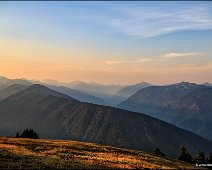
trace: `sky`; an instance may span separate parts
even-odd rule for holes
[[[90,1],[86,2],[43,2],[39,1],[31,2],[6,2],[0,2],[0,75],[10,78],[22,78],[43,80],[50,79],[66,82],[78,80],[89,82],[93,81],[104,84],[132,84],[144,81],[156,84],[174,83],[183,81],[187,81],[199,83],[208,82],[212,82],[212,2],[173,1],[127,2],[105,2]]]

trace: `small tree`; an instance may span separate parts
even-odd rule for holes
[[[19,132],[17,132],[15,137],[17,138],[21,137],[20,136]]]
[[[207,164],[209,164],[209,159],[210,158],[206,157],[205,162]]]
[[[161,151],[159,148],[155,148],[154,153],[156,155],[160,156],[164,156],[166,155],[162,152]]]
[[[200,164],[205,163],[206,159],[205,160],[205,155],[203,151],[199,151],[196,155],[194,159],[196,163]]]
[[[31,129],[26,128],[28,129],[24,130],[20,136],[22,138],[26,138],[39,139],[39,138],[36,132],[35,132]]]
[[[212,154],[210,152],[209,159],[209,163],[212,164]]]
[[[192,157],[187,151],[186,147],[182,145],[180,149],[180,154],[178,159],[186,162],[192,163]]]

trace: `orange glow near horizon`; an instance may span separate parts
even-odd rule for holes
[[[191,65],[179,67],[168,67],[169,61],[157,61],[144,60],[136,62],[120,60],[106,61],[98,59],[99,54],[85,51],[80,51],[50,46],[33,43],[8,40],[1,41],[0,42],[1,49],[0,52],[1,59],[0,68],[1,75],[10,78],[22,78],[42,80],[47,79],[52,79],[65,82],[77,80],[88,81],[86,82],[93,81],[105,84],[115,83],[116,84],[127,84],[136,83],[142,81],[158,84],[186,81],[201,83],[208,79],[206,72],[210,73],[212,69],[212,63],[197,67]]]

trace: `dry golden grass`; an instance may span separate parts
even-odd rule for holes
[[[26,169],[32,168],[35,169],[49,168],[66,169],[76,168],[81,169],[88,168],[86,169],[97,168],[120,168],[135,169],[139,168],[162,169],[192,169],[197,168],[193,165],[166,157],[160,157],[142,152],[139,151],[122,149],[96,144],[71,141],[58,140],[30,139],[12,138],[0,137],[0,168],[3,169],[7,168]]]

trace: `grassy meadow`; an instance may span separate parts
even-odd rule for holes
[[[139,168],[170,169],[191,169],[198,168],[193,165],[177,160],[166,157],[159,157],[152,154],[148,154],[140,151],[121,149],[97,144],[80,142],[75,141],[57,140],[35,139],[18,138],[0,137],[0,169],[40,169],[52,169],[50,168],[59,169],[91,169],[120,168],[135,169]]]

